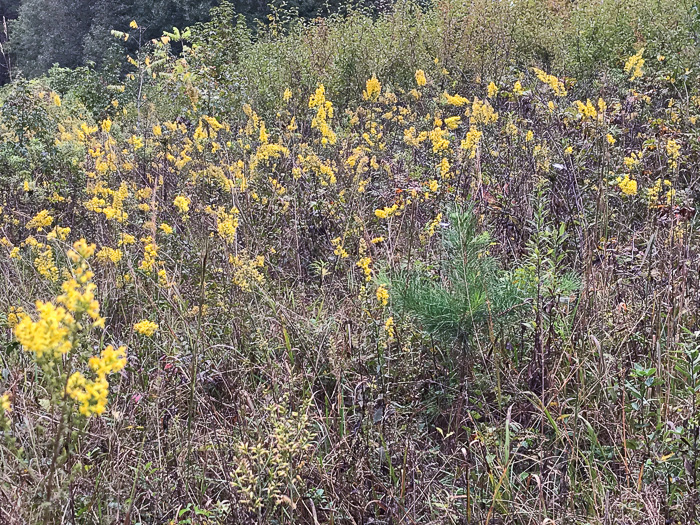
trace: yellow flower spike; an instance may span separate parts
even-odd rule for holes
[[[25,225],[26,229],[35,229],[38,231],[43,231],[43,229],[51,225],[53,221],[53,218],[45,208],[38,213]]]
[[[394,328],[395,326],[393,316],[387,319],[384,325],[384,328],[388,339],[393,339],[395,334]]]
[[[176,196],[173,202],[174,206],[183,214],[188,212],[191,201],[188,197],[182,196]]]
[[[378,302],[383,306],[387,306],[389,298],[389,293],[387,289],[382,285],[381,285],[377,288],[376,293],[376,297]]]
[[[363,94],[363,99],[369,101],[375,101],[379,96],[381,92],[381,84],[378,80],[374,74],[371,78],[366,81],[366,88]]]
[[[103,247],[96,253],[96,257],[98,261],[102,264],[106,264],[110,262],[114,264],[118,263],[122,259],[123,255],[122,251],[118,249],[114,249],[109,247]]]
[[[555,75],[550,75],[538,68],[533,68],[533,70],[540,81],[550,86],[550,87],[554,92],[556,96],[562,97],[567,95],[567,91],[564,86],[563,82],[561,82]]]
[[[342,239],[338,237],[331,240],[331,244],[333,245],[334,249],[334,254],[341,258],[345,258],[349,257],[349,253],[344,249]]]
[[[126,356],[126,346],[120,346],[116,351],[112,345],[108,345],[101,353],[100,357],[93,356],[89,361],[89,366],[97,376],[102,376],[121,371],[125,366],[127,361]]]
[[[420,87],[426,86],[427,82],[426,75],[422,69],[420,69],[415,72],[415,78],[416,84]]]
[[[455,116],[447,118],[444,121],[445,126],[450,130],[455,130],[460,125],[461,121],[461,117],[459,116]]]
[[[468,99],[457,94],[453,95],[449,95],[449,94],[446,90],[443,95],[448,105],[452,105],[458,107],[464,106],[469,103],[469,99]]]
[[[633,196],[637,194],[638,185],[636,180],[630,179],[629,174],[625,174],[624,178],[622,177],[618,177],[618,186],[623,194],[629,196]]]
[[[488,98],[493,98],[497,96],[499,90],[495,83],[493,81],[488,85],[487,90],[487,94]]]
[[[14,332],[18,341],[26,350],[35,353],[40,360],[46,353],[51,357],[56,358],[70,351],[72,346],[69,336],[73,329],[74,320],[71,314],[62,307],[58,307],[51,303],[36,302],[36,309],[39,315],[39,321],[34,321],[28,316],[24,316],[15,327]]]
[[[87,417],[94,415],[101,415],[104,411],[106,407],[109,390],[109,384],[104,374],[98,374],[94,381],[86,379],[81,372],[75,372],[70,377],[66,385],[66,394],[79,404],[78,408],[80,413]]]
[[[366,281],[371,281],[372,270],[370,266],[371,264],[371,258],[366,256],[360,259],[356,264],[356,266],[362,269]]]
[[[159,327],[158,324],[148,320],[143,320],[133,325],[133,327],[136,332],[147,337],[151,337],[155,334]]]
[[[334,145],[337,139],[336,135],[329,125],[328,120],[333,118],[334,111],[332,103],[325,98],[325,88],[323,84],[319,84],[315,92],[309,99],[309,108],[314,108],[317,110],[316,115],[312,120],[311,127],[320,131],[322,136],[321,143],[324,145]]]
[[[9,393],[5,392],[0,397],[0,417],[2,414],[2,412],[7,413],[11,412],[11,403]]]
[[[398,204],[395,204],[390,207],[384,207],[383,209],[379,209],[375,210],[375,216],[381,219],[386,219],[397,213],[399,206]]]
[[[624,66],[624,71],[630,74],[629,80],[632,81],[643,76],[643,72],[642,68],[644,65],[645,61],[642,57],[645,48],[641,48],[637,53],[629,57],[626,62]]]
[[[469,131],[466,135],[464,141],[463,139],[460,145],[460,148],[468,152],[470,158],[475,158],[478,147],[483,133],[476,128],[477,127],[472,126]]]

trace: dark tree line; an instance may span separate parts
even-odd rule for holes
[[[0,27],[0,85],[20,73],[27,78],[43,74],[55,64],[70,68],[88,64],[103,68],[119,62],[120,47],[109,32],[113,29],[127,31],[131,21],[135,19],[144,30],[143,37],[148,39],[160,36],[164,30],[170,30],[174,27],[182,28],[208,20],[211,8],[219,4],[218,0],[0,0],[0,18],[7,23]],[[308,18],[325,15],[348,3],[340,0],[272,0],[272,7],[267,0],[234,0],[233,4],[237,13],[243,14],[251,25],[256,19],[264,21],[274,5],[298,13],[300,17]]]

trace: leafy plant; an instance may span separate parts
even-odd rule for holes
[[[513,318],[524,305],[523,296],[515,285],[509,272],[499,268],[499,261],[488,253],[491,238],[488,232],[478,232],[478,219],[472,208],[456,209],[448,213],[448,224],[442,234],[442,258],[439,265],[433,269],[423,268],[404,269],[392,279],[392,297],[396,308],[415,317],[427,331],[441,338],[456,338],[467,344],[474,334],[497,325],[503,325]]]

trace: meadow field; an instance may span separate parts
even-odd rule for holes
[[[112,71],[93,65],[59,67],[29,80],[19,70],[0,91],[0,524],[178,524],[439,525],[692,524],[700,521],[700,324],[700,241],[696,203],[700,196],[700,3],[686,0],[437,0],[429,5],[400,1],[375,12],[358,8],[306,20],[280,3],[262,23],[252,25],[226,1],[213,9],[210,20],[147,39],[138,19],[110,34],[123,59]]]

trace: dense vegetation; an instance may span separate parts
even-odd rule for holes
[[[272,9],[265,25],[254,26],[228,2],[214,8],[205,22],[155,35],[136,17],[120,27],[92,25],[101,56],[128,57],[112,69],[75,60],[30,81],[18,76],[0,92],[0,357],[0,523],[532,524],[691,523],[698,518],[700,368],[698,200],[700,12],[696,3],[665,0],[497,1],[439,0],[429,7],[403,2],[377,13],[354,10],[308,21],[285,9]]]
[[[161,36],[164,31],[171,31],[173,27],[183,28],[209,19],[210,9],[219,4],[219,0],[152,0],[147,2],[131,0],[3,0],[0,4],[0,42],[0,86],[20,75],[34,77],[45,73],[54,65],[73,68],[84,65],[91,65],[107,76],[119,70],[124,58],[124,49],[110,38],[110,30],[127,30],[131,20],[138,20],[143,30],[141,36],[147,40]],[[337,0],[276,0],[270,3],[264,0],[235,0],[232,4],[238,14],[243,15],[251,28],[267,24],[270,16],[279,10],[307,19],[363,6],[366,12],[378,12],[387,8],[391,3],[359,0],[344,3]],[[132,41],[128,49],[133,50],[138,47],[138,42]]]

